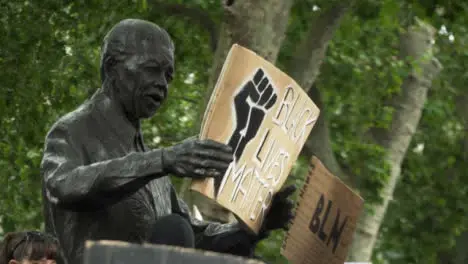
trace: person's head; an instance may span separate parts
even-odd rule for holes
[[[109,88],[114,100],[118,100],[127,116],[132,119],[139,119],[151,117],[161,105],[167,96],[168,90],[168,85],[172,79],[174,68],[174,45],[169,35],[166,31],[155,24],[147,21],[136,19],[126,19],[116,24],[109,32],[104,39],[101,52],[101,78],[104,85],[104,91]]]
[[[58,241],[53,236],[43,233],[35,231],[26,231],[24,232],[14,232],[6,234],[0,248],[0,264],[55,264],[58,252]]]

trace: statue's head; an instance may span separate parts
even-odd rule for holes
[[[168,85],[171,81],[174,69],[174,45],[169,35],[166,31],[155,24],[147,21],[136,19],[127,19],[118,23],[109,31],[104,39],[101,54],[101,78],[103,83],[109,83],[103,89],[110,89],[114,99],[119,101],[128,117],[135,119],[148,118],[155,114],[156,110],[160,107],[167,96],[168,90]]]

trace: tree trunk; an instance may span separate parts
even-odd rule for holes
[[[465,133],[464,138],[464,155],[463,160],[464,158],[465,163],[468,162],[468,91],[465,89],[464,93],[459,98],[456,105],[458,114],[461,117],[464,128]],[[468,263],[468,251],[466,250],[468,247],[468,231],[465,231],[457,238],[456,243],[454,260],[454,264],[464,264]]]
[[[468,263],[468,251],[466,250],[468,247],[468,231],[464,231],[456,240],[456,244],[454,248],[450,250],[441,252],[438,252],[437,257],[437,263],[440,264],[464,264]]]
[[[239,1],[237,0],[226,1],[224,8],[225,11],[213,64],[209,84],[206,90],[205,97],[202,108],[203,110],[209,100],[213,89],[227,55],[232,45],[236,43],[250,49],[270,62],[275,63],[284,38],[287,27],[290,10],[293,2],[292,0],[264,0],[262,1],[248,0]]]
[[[454,264],[464,264],[468,263],[468,250],[467,252],[468,244],[468,231],[464,231],[457,239],[456,244],[456,254],[454,258],[455,259]]]
[[[325,55],[328,44],[339,25],[340,21],[349,8],[352,2],[348,1],[347,3],[338,5],[327,10],[320,14],[311,24],[306,36],[298,46],[298,49],[289,65],[286,66],[286,72],[294,79],[307,91],[311,87],[319,73],[319,69]],[[224,23],[223,28],[227,28],[230,30],[222,30],[216,54],[212,77],[209,87],[213,87],[228,51],[236,39],[240,39],[236,42],[253,50],[268,60],[274,63],[278,54],[280,45],[283,40],[290,8],[292,2],[283,1],[283,7],[276,8],[277,12],[281,13],[280,17],[270,13],[267,21],[271,22],[267,29],[262,30],[258,28],[259,22],[258,16],[250,25],[256,27],[256,31],[261,32],[272,32],[276,29],[281,31],[276,33],[267,40],[263,39],[261,34],[257,35],[261,40],[256,42],[254,38],[245,38],[246,34],[242,30],[232,23],[230,19]],[[327,139],[325,145],[322,143],[316,146],[326,146],[322,147],[313,148],[319,141],[313,140],[309,141],[304,149],[306,153],[313,153],[320,158],[327,165],[334,165],[331,170],[335,173],[339,167],[332,154],[326,121],[324,117],[320,117],[312,133],[323,134]],[[204,198],[202,202],[197,202],[206,218],[213,220],[220,220],[227,221],[228,219],[222,209],[214,207],[215,206]],[[319,107],[323,107],[319,98],[314,95],[313,100],[318,100]],[[212,90],[210,89],[207,93],[206,101],[208,100]],[[252,6],[246,5],[242,10],[248,10]],[[273,42],[277,43],[272,46],[266,46]],[[216,213],[209,214],[211,210],[216,210]],[[284,12],[286,7],[289,12]],[[228,14],[234,14],[231,10]],[[339,175],[345,175],[340,171]],[[315,150],[311,152],[311,147]],[[208,209],[206,204],[210,204]]]
[[[320,13],[313,22],[311,22],[307,34],[299,45],[293,58],[286,67],[286,71],[307,93],[319,74],[319,70],[325,56],[328,45],[340,23],[350,6],[352,2],[348,1],[336,5]]]
[[[387,151],[385,159],[391,168],[389,181],[384,185],[381,195],[383,200],[383,203],[370,205],[364,213],[360,220],[350,252],[349,261],[370,261],[380,226],[384,217],[388,205],[392,198],[395,187],[399,179],[402,162],[413,135],[416,131],[427,96],[428,89],[430,88],[432,81],[442,68],[439,62],[433,57],[432,48],[436,30],[429,25],[423,23],[418,21],[417,25],[410,28],[409,31],[401,36],[400,54],[403,59],[410,58],[414,59],[416,66],[402,84],[401,92],[392,99],[391,104],[394,108],[393,118],[389,129],[373,129],[371,133],[377,144],[383,146]]]
[[[349,179],[343,171],[337,161],[332,150],[328,124],[325,112],[325,107],[322,101],[319,90],[313,85],[319,73],[320,67],[325,56],[328,45],[338,27],[342,19],[353,2],[349,1],[340,4],[325,11],[319,15],[311,25],[307,35],[299,46],[294,58],[287,67],[286,71],[290,74],[290,76],[298,82],[320,109],[321,113],[305,145],[301,154],[309,156],[316,155],[322,162],[333,174],[338,176],[349,184]]]
[[[252,50],[270,62],[275,63],[287,28],[289,13],[292,6],[292,0],[245,0],[241,1],[231,0],[227,0],[224,6],[225,12],[222,23],[211,75],[210,80],[205,95],[205,99],[199,109],[201,109],[199,121],[201,121],[207,103],[210,97],[217,79],[227,55],[232,45],[236,43]],[[226,222],[232,219],[228,211],[200,195],[195,194],[194,201],[197,204],[205,219]]]
[[[466,250],[468,247],[468,231],[464,231],[456,240],[456,247],[448,252],[439,252],[438,257],[439,264],[464,264],[468,263],[468,251]],[[457,115],[460,117],[465,133],[463,141],[464,146],[464,151],[463,160],[465,163],[468,162],[468,91],[465,90],[457,99],[456,106]]]

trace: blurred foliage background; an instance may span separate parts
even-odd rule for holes
[[[391,109],[381,102],[398,92],[409,72],[408,67],[397,58],[399,34],[413,24],[416,17],[437,29],[434,53],[444,68],[432,82],[421,118],[402,163],[397,185],[389,200],[389,205],[380,227],[376,244],[372,248],[372,263],[468,263],[467,199],[468,195],[468,126],[467,72],[468,56],[468,3],[462,0],[356,0],[343,18],[330,41],[315,84],[320,89],[328,125],[330,141],[337,162],[353,176],[353,184],[370,204],[382,202],[382,188],[390,178],[384,159],[385,149],[361,138],[370,127],[388,128],[392,120]],[[43,228],[39,167],[45,134],[55,119],[76,107],[99,87],[99,55],[102,38],[112,25],[122,19],[131,17],[150,20],[165,28],[173,38],[176,45],[176,73],[168,101],[157,115],[143,124],[146,143],[153,147],[169,145],[197,133],[205,95],[209,81],[221,22],[227,19],[222,0],[182,0],[150,1],[146,0],[106,1],[0,0],[0,126],[0,183],[3,187],[0,200],[0,233],[16,230]],[[286,34],[275,65],[287,71],[297,51],[299,40],[306,35],[314,18],[340,1],[296,0],[292,4],[288,17]],[[258,254],[273,263],[286,263],[279,253],[284,232],[276,232],[258,247]],[[307,170],[308,156],[302,155],[290,180],[300,184]],[[268,10],[270,1],[266,1],[264,8]],[[181,187],[181,180],[174,183]]]

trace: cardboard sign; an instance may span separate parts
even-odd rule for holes
[[[234,160],[230,165],[221,181],[215,183],[213,179],[192,182],[191,189],[197,191],[214,200],[232,212],[253,231],[257,233],[273,196],[283,185],[305,142],[317,120],[319,113],[318,108],[296,82],[269,62],[247,49],[235,44],[230,50],[204,116],[200,137],[210,139],[230,145],[234,151]]]
[[[349,247],[350,247],[358,219],[363,209],[364,202],[362,198],[348,187],[338,178],[330,173],[316,157],[313,157],[311,163],[311,169],[300,195],[295,217],[284,241],[282,250],[282,254],[293,264],[312,264],[316,263],[339,264],[343,264],[347,257]]]
[[[213,252],[197,250],[193,249],[162,245],[143,244],[143,245],[117,241],[101,240],[103,241],[86,241],[83,263],[86,264],[135,264],[146,263],[151,264],[155,263],[164,264],[188,263],[195,264],[216,264],[220,263],[227,264],[264,264],[264,262],[228,255]]]

